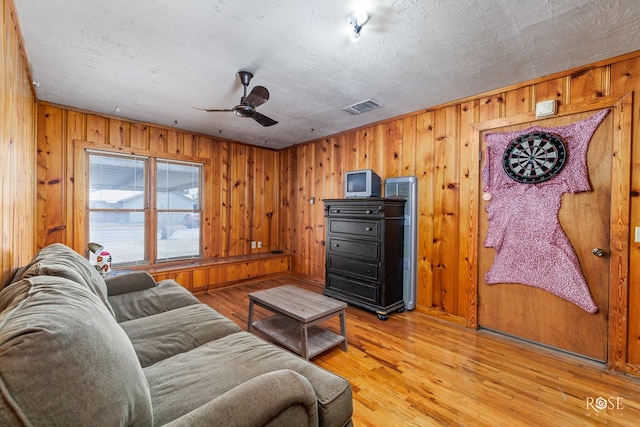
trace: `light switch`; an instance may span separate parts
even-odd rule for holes
[[[636,243],[640,243],[640,227],[635,227],[635,241]]]

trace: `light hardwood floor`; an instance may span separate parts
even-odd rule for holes
[[[314,358],[313,362],[348,379],[353,389],[354,409],[353,421],[356,426],[419,426],[444,425],[479,426],[565,426],[603,425],[640,426],[640,380],[609,372],[600,364],[485,331],[475,331],[433,318],[417,311],[394,314],[385,322],[378,320],[375,314],[349,306],[347,310],[348,353],[337,347]],[[318,284],[287,275],[210,291],[195,296],[232,320],[243,329],[247,329],[248,293],[284,284],[290,284],[321,293],[323,288]],[[325,326],[335,331],[339,331],[337,319],[330,319]],[[257,307],[255,318],[266,315],[267,311]]]

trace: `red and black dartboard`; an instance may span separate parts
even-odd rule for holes
[[[517,182],[533,184],[548,180],[560,172],[564,166],[567,158],[567,151],[564,142],[559,136],[552,133],[536,131],[519,136],[511,141],[503,154],[502,163],[504,169],[508,176]]]

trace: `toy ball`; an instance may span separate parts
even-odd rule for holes
[[[97,255],[96,262],[96,268],[103,276],[111,272],[112,257],[108,251],[103,251]]]

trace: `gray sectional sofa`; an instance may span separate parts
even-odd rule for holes
[[[0,425],[37,426],[155,426],[340,426],[351,425],[352,405],[351,387],[346,380],[238,328],[235,324],[204,304],[174,281],[167,280],[156,283],[148,274],[140,272],[120,275],[105,281],[83,257],[64,245],[54,244],[41,250],[29,264],[17,271],[14,280],[0,291]]]

